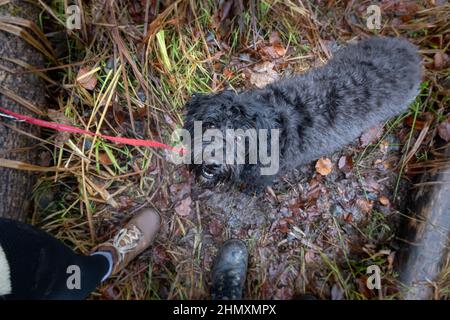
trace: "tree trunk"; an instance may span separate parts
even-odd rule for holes
[[[450,168],[444,168],[430,177],[424,176],[420,185],[412,200],[410,207],[411,216],[406,218],[404,227],[405,241],[400,257],[400,280],[402,284],[403,298],[409,300],[421,300],[433,298],[433,284],[438,278],[442,270],[448,251],[450,232]],[[450,156],[450,146],[445,153],[446,157]]]
[[[43,68],[44,60],[41,54],[21,38],[4,31],[0,31],[0,106],[19,113],[35,116],[31,111],[7,97],[7,92],[12,92],[35,105],[39,109],[44,110],[44,102],[45,89],[42,80],[32,73],[16,73],[27,70],[5,59],[10,58],[17,59],[36,68]],[[30,207],[32,190],[34,182],[33,173],[0,167],[0,217],[24,220]],[[0,158],[4,158],[31,163],[35,162],[37,155],[37,149],[32,147],[36,144],[36,140],[19,133],[4,125],[6,123],[36,136],[39,136],[39,129],[35,126],[19,123],[0,117]],[[26,1],[13,1],[0,7],[0,17],[19,17],[37,22],[40,9]]]

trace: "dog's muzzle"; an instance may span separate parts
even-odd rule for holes
[[[206,179],[207,180],[216,180],[221,173],[221,166],[217,164],[211,163],[213,164],[203,164],[202,167],[201,172],[202,178]]]

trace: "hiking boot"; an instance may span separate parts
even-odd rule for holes
[[[214,264],[212,274],[212,286],[211,295],[213,300],[231,300],[242,299],[242,295],[246,276],[248,260],[248,252],[244,242],[236,239],[232,239],[225,242],[221,248]]]
[[[106,251],[112,254],[113,265],[111,274],[114,275],[123,269],[138,255],[148,248],[154,239],[160,227],[160,216],[155,210],[146,208],[137,213],[126,225],[126,226],[119,231],[114,238],[98,246],[94,250],[94,252],[102,252]]]

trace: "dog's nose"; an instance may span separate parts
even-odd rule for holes
[[[210,159],[206,158],[205,160],[204,158],[203,164],[206,166],[218,166],[220,165],[219,161],[216,160],[218,159]]]

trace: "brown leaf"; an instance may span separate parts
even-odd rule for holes
[[[185,198],[186,196],[190,195],[191,191],[191,185],[188,183],[180,183],[178,184],[172,184],[169,188],[170,191],[172,195],[172,200],[175,202]]]
[[[260,52],[262,56],[272,60],[280,58],[284,56],[286,52],[286,49],[280,44],[276,44],[274,45],[263,47],[260,50]]]
[[[187,197],[181,201],[175,208],[176,213],[181,216],[188,216],[191,212],[191,206],[192,202],[191,197]]]
[[[306,251],[304,258],[305,256],[305,262],[308,264],[313,263],[315,260],[315,253],[313,251],[310,250]]]
[[[319,179],[314,178],[309,182],[309,186],[307,190],[304,194],[303,199],[305,199],[308,203],[309,204],[313,204],[319,197],[323,191],[323,185]],[[321,178],[321,175],[317,177]]]
[[[253,70],[250,70],[250,83],[255,86],[259,88],[263,88],[264,87],[268,84],[278,80],[279,76],[277,72],[272,68],[274,68],[274,64],[266,61],[266,62],[261,63],[254,66]]]
[[[122,110],[117,108],[117,110],[115,107],[114,112],[114,116],[117,123],[117,124],[121,125],[125,122],[126,118],[126,113]]]
[[[353,221],[353,217],[352,213],[344,213],[343,217],[344,221],[348,222],[352,222]]]
[[[347,173],[351,172],[351,171],[353,168],[353,160],[351,156],[343,156],[339,159],[338,163],[338,167],[342,172]]]
[[[270,45],[262,47],[259,52],[263,57],[270,59],[276,59],[280,58],[284,56],[286,52],[286,50],[282,44],[280,39],[279,34],[277,31],[273,31],[270,35],[269,40]]]
[[[388,198],[384,196],[380,196],[379,199],[380,203],[385,206],[389,206],[390,204],[390,202]]]
[[[274,50],[279,57],[283,57],[286,53],[286,48],[285,50],[284,46],[281,43],[273,45]]]
[[[316,170],[320,175],[324,176],[329,174],[333,171],[332,170],[333,165],[330,159],[321,157],[317,162],[315,166]]]
[[[356,202],[357,206],[362,210],[360,211],[366,214],[370,213],[372,209],[373,205],[373,201],[368,200],[364,199],[357,199]]]
[[[234,76],[234,72],[229,69],[230,68],[225,67],[223,70],[223,75],[226,79],[230,79]]]
[[[218,220],[214,219],[209,224],[209,230],[211,234],[212,235],[216,237],[221,235],[223,229],[222,225]]]
[[[100,152],[99,155],[99,162],[104,165],[111,165],[112,163],[112,162],[110,158],[106,152]]]
[[[369,298],[373,296],[374,294],[374,292],[368,288],[367,283],[367,279],[369,279],[365,276],[361,276],[361,277],[356,279],[357,287],[358,287],[358,291],[367,298]]]
[[[395,13],[395,14],[400,16],[405,15],[413,15],[419,11],[421,7],[415,2],[417,1],[406,1],[390,0],[386,0],[381,2],[381,8],[382,12],[389,13]]]
[[[286,234],[290,232],[290,230],[288,222],[284,219],[283,219],[279,221],[277,229],[279,232],[284,233]]]
[[[84,88],[88,90],[92,90],[96,87],[97,81],[97,79],[95,73],[86,76],[86,74],[90,72],[91,68],[86,66],[80,68],[78,73],[77,76],[76,82],[82,86]]]
[[[380,138],[382,134],[382,127],[378,126],[377,127],[373,127],[367,131],[362,134],[360,138],[360,142],[362,147],[364,147],[372,143]]]
[[[446,65],[449,60],[449,56],[446,54],[440,51],[438,52],[436,52],[434,56],[434,69],[439,70],[443,69]]]
[[[363,182],[363,186],[366,191],[373,192],[379,191],[380,187],[380,185],[374,178],[369,176],[370,177],[366,177]]]
[[[445,121],[443,122],[438,125],[438,133],[441,138],[447,142],[449,142],[450,140],[450,117]]]
[[[281,44],[281,41],[280,36],[278,32],[279,31],[272,31],[269,37],[269,43],[272,45]]]
[[[419,129],[423,129],[425,122],[426,121],[421,121],[416,119],[415,123],[414,120],[414,116],[410,115],[411,116],[406,117],[404,121],[404,122],[408,127],[412,127],[414,125],[415,128]]]

